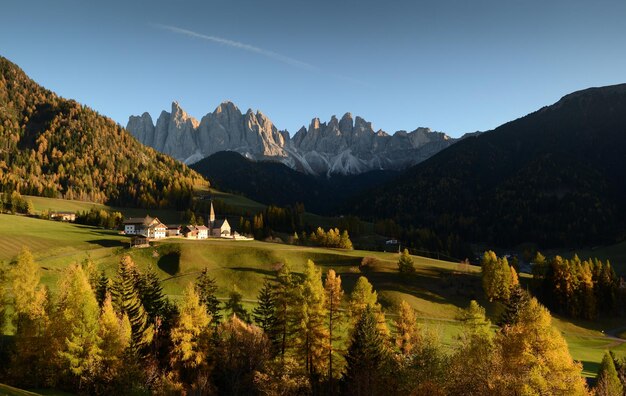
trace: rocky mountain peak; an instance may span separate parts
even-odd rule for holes
[[[317,117],[312,119],[308,128],[303,126],[291,138],[288,131],[278,129],[262,111],[248,109],[244,115],[234,103],[225,100],[213,112],[205,115],[200,122],[186,113],[176,101],[172,103],[171,113],[163,111],[154,125],[149,114],[130,117],[127,128],[139,141],[187,163],[193,163],[216,152],[228,150],[235,151],[251,159],[280,161],[293,168],[310,174],[356,174],[375,169],[402,169],[420,162],[453,143],[456,139],[449,139],[445,134],[433,132],[426,128],[418,128],[410,133],[403,131],[391,136],[382,130],[374,131],[371,123],[359,116],[353,117],[351,113],[346,113],[339,119],[334,114],[326,124]]]

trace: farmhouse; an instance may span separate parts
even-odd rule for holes
[[[168,237],[177,236],[181,235],[182,229],[181,225],[175,224],[174,225],[170,224],[171,225],[167,225],[167,232],[166,232]]]
[[[149,216],[142,218],[129,218],[124,221],[124,231],[126,235],[140,235],[152,239],[160,239],[166,237],[167,230],[167,226],[162,223],[158,218],[153,218]]]
[[[208,237],[208,228],[204,226],[200,226],[188,225],[183,229],[183,233],[184,237],[192,239],[207,239]]]

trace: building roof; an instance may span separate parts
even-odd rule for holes
[[[134,218],[129,218],[123,221],[123,224],[128,224],[145,225],[147,226],[151,224],[154,220],[159,220],[155,218],[151,218],[150,216],[146,216],[143,218],[138,218],[140,217]]]
[[[168,224],[167,227],[169,229],[180,229],[181,227],[181,225],[179,224]]]
[[[226,218],[222,220],[216,220],[214,224],[213,223],[213,228],[220,228],[224,225],[226,225],[230,226]]]
[[[196,230],[200,231],[203,230],[207,230],[209,229],[205,226],[201,225],[202,226],[196,226],[196,228],[195,226]]]

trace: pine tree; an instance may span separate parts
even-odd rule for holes
[[[183,297],[177,322],[171,332],[172,345],[171,360],[171,365],[178,373],[181,380],[188,385],[192,386],[197,383],[201,375],[206,373],[208,369],[208,358],[210,342],[210,325],[211,319],[205,308],[200,302],[198,294],[196,293],[194,285],[190,283],[184,290]]]
[[[206,308],[212,319],[212,323],[216,328],[221,322],[221,304],[216,295],[218,288],[214,278],[210,277],[208,272],[208,268],[205,267],[196,281],[196,290],[200,297],[200,301]]]
[[[103,269],[98,277],[96,282],[95,289],[95,295],[100,307],[102,307],[106,298],[106,295],[111,292],[110,281]]]
[[[257,298],[258,304],[253,311],[253,316],[255,324],[261,328],[268,335],[275,325],[276,317],[276,309],[273,292],[272,284],[266,280],[261,289]]]
[[[382,394],[382,390],[385,363],[389,356],[388,351],[385,345],[384,336],[378,329],[378,325],[376,315],[371,306],[368,305],[363,309],[352,333],[350,345],[347,352],[346,359],[347,364],[344,379],[344,385],[349,394],[356,396]]]
[[[596,388],[596,396],[622,396],[624,392],[623,386],[620,380],[614,363],[613,358],[609,352],[606,351],[602,361],[597,375]]]
[[[135,265],[130,256],[124,256],[121,260],[118,269],[118,274],[113,286],[113,292],[114,302],[119,312],[128,316],[132,330],[132,337],[131,348],[136,352],[141,353],[145,352],[146,347],[151,344],[153,337],[154,329],[140,299],[139,291],[137,289],[137,272]]]
[[[67,270],[59,286],[60,294],[55,320],[55,324],[58,329],[62,342],[59,353],[62,363],[62,367],[76,382],[76,389],[83,392],[88,385],[95,377],[97,368],[102,358],[102,352],[100,348],[101,340],[99,336],[99,307],[87,276],[80,265],[71,265]]]
[[[502,327],[511,325],[515,324],[518,320],[521,309],[528,303],[530,297],[526,291],[521,288],[519,284],[512,288],[510,297],[505,304],[505,308],[499,321],[497,325]]]
[[[398,318],[395,322],[396,331],[395,342],[396,346],[403,356],[407,357],[415,353],[421,348],[423,341],[421,333],[416,320],[415,312],[411,306],[407,302],[403,300],[400,305],[400,309]]]
[[[302,284],[302,316],[298,326],[297,339],[301,353],[305,361],[305,367],[311,376],[324,373],[325,363],[325,357],[327,334],[325,320],[327,313],[325,307],[325,293],[321,277],[321,270],[317,269],[312,261],[308,260],[305,266],[304,273],[304,278]]]
[[[325,305],[328,315],[328,376],[332,386],[332,380],[334,376],[333,367],[333,358],[334,350],[333,343],[339,340],[339,336],[333,333],[341,324],[343,317],[340,307],[343,299],[344,292],[341,286],[341,277],[337,275],[333,269],[329,269],[327,273],[324,287],[326,296],[325,301]]]
[[[411,274],[415,272],[415,268],[414,263],[411,257],[410,256],[408,249],[404,249],[402,253],[401,252],[400,257],[398,261],[398,268],[400,273],[403,274]]]
[[[149,318],[151,324],[155,325],[158,318],[161,321],[168,319],[168,301],[163,291],[159,278],[153,268],[148,268],[148,270],[144,273],[139,274],[136,286],[143,306]]]

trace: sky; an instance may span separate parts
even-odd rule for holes
[[[550,0],[451,0],[375,1],[365,0],[303,1],[299,0],[161,1],[54,1],[2,0],[0,19],[0,54],[17,64],[34,80],[66,98],[74,98],[125,126],[129,116],[149,112],[154,120],[176,100],[191,115],[199,119],[226,100],[232,101],[244,112],[249,108],[264,112],[278,128],[294,132],[317,116],[323,121],[350,112],[371,121],[375,130],[396,131],[427,127],[456,136],[479,130],[487,130],[553,103],[566,94],[580,89],[626,82],[626,1]]]

